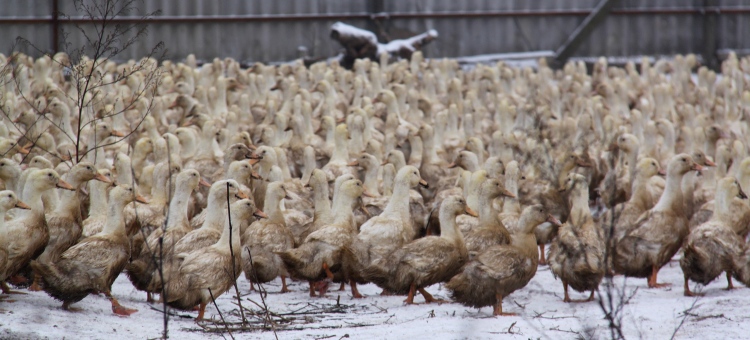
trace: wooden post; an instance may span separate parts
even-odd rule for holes
[[[615,0],[601,0],[584,20],[573,32],[568,38],[565,43],[558,48],[556,52],[555,63],[559,66],[563,65],[567,60],[575,51],[579,47],[581,43],[606,17],[616,2]]]
[[[717,13],[711,9],[716,4],[717,0],[703,0],[703,6],[704,10],[703,15],[703,50],[701,51],[705,66],[712,70],[716,70],[720,67],[716,53],[717,49],[716,28],[716,21]]]

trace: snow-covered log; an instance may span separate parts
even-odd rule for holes
[[[341,22],[337,22],[331,26],[330,37],[340,43],[345,49],[344,54],[341,60],[342,65],[353,63],[354,60],[360,58],[369,58],[373,60],[378,60],[378,56],[382,53],[388,53],[391,57],[410,58],[413,52],[419,50],[425,45],[434,40],[439,36],[437,30],[430,30],[426,32],[407,39],[398,39],[385,44],[378,42],[375,34],[369,31],[365,30]]]

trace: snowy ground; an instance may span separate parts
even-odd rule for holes
[[[492,317],[489,306],[478,310],[454,303],[424,304],[421,295],[414,300],[420,305],[407,306],[402,303],[403,296],[379,297],[380,289],[371,284],[359,288],[366,298],[359,300],[352,299],[348,292],[331,291],[327,299],[309,298],[306,283],[293,281],[290,286],[293,292],[279,295],[280,281],[265,285],[269,292],[267,302],[272,311],[280,313],[313,308],[307,304],[335,306],[337,295],[348,312],[294,316],[297,330],[277,332],[279,339],[337,339],[347,336],[354,339],[404,339],[408,338],[457,339],[538,339],[607,338],[609,334],[598,303],[567,304],[562,302],[562,285],[552,277],[548,267],[541,267],[528,286],[504,299],[504,311],[519,313],[517,317]],[[646,289],[646,279],[615,279],[617,287],[625,284],[628,292],[637,291],[625,310],[625,334],[628,338],[669,339],[683,318],[683,312],[695,304],[676,336],[677,339],[741,339],[750,334],[750,295],[747,287],[739,287],[732,291],[725,291],[726,280],[722,277],[703,289],[707,296],[697,300],[682,296],[682,273],[677,262],[673,261],[660,271],[659,280],[673,284],[672,288]],[[114,284],[113,292],[123,305],[140,310],[128,318],[112,314],[109,302],[102,296],[90,296],[75,305],[83,311],[69,312],[60,309],[60,303],[41,292],[9,296],[16,302],[0,301],[0,338],[71,338],[75,339],[112,338],[158,338],[163,326],[162,314],[145,302],[145,294],[134,289],[125,276],[121,275]],[[204,333],[192,319],[197,312],[176,312],[190,317],[171,317],[169,321],[170,337],[176,339],[219,339],[221,335]],[[235,298],[232,292],[216,299],[226,319],[235,307]],[[235,333],[236,338],[274,339],[273,332]],[[260,300],[257,293],[249,293],[249,283],[241,276],[238,287],[246,299]],[[447,291],[436,285],[427,289],[438,298],[449,299]],[[219,319],[216,307],[208,306],[206,316]],[[574,293],[572,299],[585,298],[584,294]],[[244,299],[246,308],[252,303]]]

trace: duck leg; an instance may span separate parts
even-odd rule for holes
[[[564,291],[564,297],[563,301],[567,303],[571,302],[572,301],[569,296],[568,290],[568,286],[567,282],[563,280],[562,283],[563,283]]]
[[[418,288],[418,290],[420,293],[425,299],[426,303],[429,303],[436,302],[440,303],[447,302],[441,299],[436,299],[428,292],[423,288]]]
[[[413,283],[412,283],[407,297],[408,298],[403,301],[407,304],[414,304],[414,297],[416,290],[416,285]]]
[[[147,303],[154,303],[155,301],[153,297],[153,294],[151,292],[147,292],[147,300],[146,298]]]
[[[701,293],[697,293],[691,292],[691,291],[689,287],[689,280],[687,275],[685,275],[684,278],[684,296],[692,297],[697,296],[702,296],[705,294]]]
[[[672,284],[664,283],[657,283],[657,277],[659,269],[659,267],[653,264],[652,269],[652,273],[649,277],[648,280],[648,287],[651,288],[660,288],[669,286]]]
[[[338,291],[345,291],[345,282],[341,282],[340,285],[340,287]]]
[[[10,288],[4,281],[0,281],[0,289],[1,289],[3,294],[14,294],[25,295],[28,293],[18,291],[14,291],[10,289]]]
[[[250,285],[250,291],[254,291],[256,290],[252,280],[248,280]]]
[[[314,297],[317,296],[314,285],[314,282],[312,281],[308,281],[309,283],[309,293],[310,297]]]
[[[732,273],[729,271],[727,271],[726,274],[726,276],[728,284],[727,288],[724,290],[730,290],[734,289],[733,283],[732,280]]]
[[[201,302],[199,306],[199,313],[196,319],[195,318],[196,323],[197,321],[201,321],[204,319],[205,311],[207,304],[208,303],[202,302]]]
[[[504,313],[502,307],[502,302],[503,296],[499,294],[496,294],[496,303],[494,306],[493,311],[493,315],[496,316],[513,316],[518,315],[515,313]]]
[[[282,287],[280,293],[285,293],[290,292],[290,291],[287,286],[286,281],[286,276],[282,275],[281,278],[282,283]]]
[[[34,273],[34,278],[33,282],[27,289],[30,291],[41,291],[42,289],[40,285],[41,278],[42,277]]]
[[[62,307],[63,310],[71,312],[81,312],[82,310],[82,309],[74,307],[71,307],[72,302],[71,302],[65,301],[67,302],[63,302]]]
[[[113,297],[110,290],[105,290],[107,291],[104,291],[105,296],[109,299],[112,305],[113,314],[114,313],[119,315],[128,316],[138,311],[137,309],[133,309],[122,306],[117,299]]]
[[[356,298],[363,298],[363,296],[359,293],[356,282],[354,280],[350,280],[350,285],[353,297]]]
[[[538,263],[540,265],[547,265],[547,262],[545,256],[545,244],[543,243],[539,245],[540,251],[540,257]]]

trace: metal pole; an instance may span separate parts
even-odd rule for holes
[[[583,40],[604,20],[616,2],[615,0],[601,0],[593,10],[573,32],[568,38],[564,44],[560,46],[556,52],[555,62],[559,65],[564,64],[580,45]]]
[[[52,49],[53,53],[57,53],[59,50],[59,0],[52,0],[52,11],[51,15],[52,31]]]

